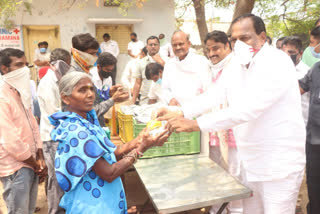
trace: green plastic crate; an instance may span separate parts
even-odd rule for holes
[[[167,142],[161,147],[155,147],[151,148],[145,152],[142,158],[150,158],[166,156],[178,155],[191,154],[200,153],[200,132],[194,132],[190,133],[172,133]],[[138,136],[141,131],[146,127],[146,124],[138,124],[134,118],[133,120],[133,121],[134,138]]]

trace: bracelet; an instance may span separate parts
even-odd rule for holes
[[[131,152],[123,156],[123,158],[130,158],[128,157],[133,158],[134,162],[133,164],[135,164],[137,161],[138,157],[138,153],[136,151],[132,150]]]
[[[138,159],[139,158],[143,157],[143,153],[139,151],[136,149],[135,150],[137,154]]]

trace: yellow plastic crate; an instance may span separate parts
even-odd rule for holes
[[[126,115],[121,112],[121,110],[118,111],[118,116],[119,132],[119,136],[121,140],[125,143],[126,143],[132,140],[133,138],[133,116],[131,115]]]

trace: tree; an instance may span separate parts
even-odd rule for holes
[[[10,29],[12,28],[14,24],[11,20],[12,17],[15,16],[16,12],[22,7],[23,9],[31,14],[31,8],[32,0],[0,0],[0,23],[6,27],[4,28]]]
[[[320,17],[320,1],[310,0],[303,0],[305,1],[297,0],[290,0],[292,1],[284,0],[278,7],[282,10],[280,10],[279,14],[269,13],[266,16],[268,30],[272,36],[278,37],[282,36],[297,35],[303,37],[309,33],[312,28],[314,28],[315,21]]]
[[[320,16],[320,0],[235,0],[185,0],[187,1],[175,0],[181,5],[177,4],[178,9],[186,11],[193,7],[201,41],[203,46],[203,41],[207,32],[207,27],[206,27],[208,20],[206,20],[205,8],[208,3],[213,4],[219,8],[232,8],[234,3],[235,3],[233,19],[243,14],[252,12],[264,19],[267,26],[267,33],[273,37],[278,37],[292,35],[297,35],[306,41],[307,41],[309,31],[314,27],[314,23]],[[181,24],[184,13],[183,11],[178,19]]]
[[[196,20],[200,37],[201,39],[202,46],[204,47],[204,39],[208,32],[208,29],[206,21],[205,12],[205,4],[204,0],[192,0],[194,7],[196,16]]]
[[[202,45],[204,47],[204,41],[205,37],[208,32],[207,22],[206,18],[205,9],[205,5],[209,3],[214,3],[216,7],[225,8],[232,6],[235,2],[234,0],[189,0],[187,1],[183,1],[183,2],[182,6],[177,4],[178,7],[186,9],[192,5],[194,9],[196,18],[196,22],[198,27],[199,34]],[[236,3],[233,16],[235,18],[243,14],[251,12],[254,6],[255,0],[237,0]],[[202,49],[205,50],[204,48]]]
[[[234,12],[233,16],[233,20],[238,17],[242,15],[247,13],[251,13],[254,7],[255,1],[256,0],[237,0],[236,3]]]

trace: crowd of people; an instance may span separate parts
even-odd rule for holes
[[[40,80],[36,90],[35,83],[30,80],[30,70],[24,52],[17,49],[8,48],[0,51],[0,119],[0,179],[4,188],[3,196],[9,213],[34,213],[39,183],[47,179],[48,214],[73,213],[129,213],[124,188],[120,177],[141,157],[146,150],[154,146],[162,146],[172,132],[185,132],[200,131],[209,135],[209,157],[251,189],[253,193],[250,198],[231,202],[227,207],[228,213],[261,214],[294,214],[298,196],[305,169],[309,196],[308,214],[320,214],[320,172],[320,133],[320,22],[320,18],[310,33],[310,45],[304,50],[300,37],[294,36],[280,38],[273,47],[271,38],[267,36],[265,24],[261,18],[252,14],[245,14],[235,19],[231,24],[231,36],[219,30],[208,33],[204,41],[206,57],[198,54],[192,49],[188,33],[178,30],[172,34],[171,42],[167,42],[164,34],[148,37],[145,44],[139,40],[136,33],[131,33],[128,54],[130,59],[121,75],[120,84],[116,84],[117,58],[120,53],[118,43],[106,32],[101,44],[89,33],[74,35],[71,51],[60,48],[49,51],[47,42],[40,42],[35,53],[34,63],[37,67]],[[129,99],[131,104],[144,105],[159,103],[170,106],[178,106],[176,112],[163,108],[158,111],[156,119],[167,121],[166,130],[156,136],[149,135],[148,129],[144,129],[134,140],[116,147],[106,135],[104,114],[115,104]],[[216,213],[220,207],[213,205],[210,214]]]

